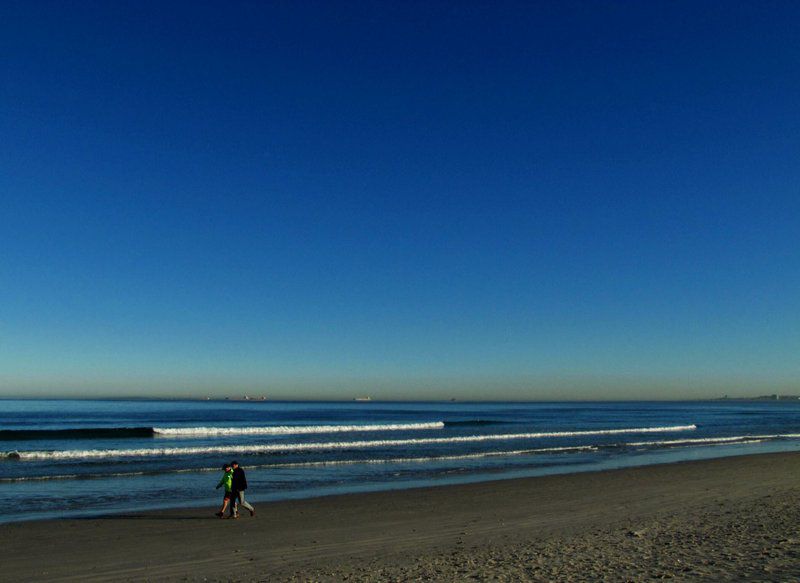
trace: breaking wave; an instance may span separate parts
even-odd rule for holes
[[[304,462],[282,462],[267,464],[247,464],[247,470],[266,469],[350,465],[366,464],[421,463],[444,461],[472,459],[546,453],[567,453],[583,451],[596,451],[599,447],[588,445],[582,446],[556,447],[502,451],[496,451],[449,455],[391,458],[377,458],[338,460],[324,460]],[[78,473],[0,478],[0,483],[56,480],[103,479],[107,478],[158,475],[177,473],[208,472],[219,472],[219,467],[164,469],[141,471],[76,474]]]
[[[0,430],[0,441],[56,440],[146,438],[167,436],[178,437],[188,437],[250,435],[283,435],[350,432],[430,430],[445,428],[445,423],[441,421],[431,422],[383,424],[299,426],[216,427],[212,426],[190,427],[95,427],[60,429]]]
[[[153,427],[113,427],[107,428],[96,427],[92,428],[46,429],[0,430],[0,441],[12,441],[45,440],[53,439],[57,440],[80,439],[104,439],[141,438],[152,437],[154,433]]]
[[[687,445],[709,445],[732,444],[767,440],[800,438],[800,434],[772,434],[768,435],[748,435],[721,437],[697,438],[691,438],[671,440],[632,442],[625,445],[631,447],[663,447]]]
[[[405,431],[443,429],[446,423],[438,421],[434,422],[389,424],[353,425],[294,426],[225,427],[156,427],[152,429],[155,435],[188,437],[194,436],[260,435],[284,435],[330,433],[368,432],[373,431]]]
[[[691,431],[696,429],[696,425],[673,426],[575,431],[547,432],[418,438],[328,442],[255,444],[190,447],[176,447],[121,449],[108,449],[7,452],[6,457],[11,459],[28,460],[58,460],[166,456],[186,456],[212,454],[261,454],[277,452],[290,452],[372,448],[494,441],[564,437],[570,437]]]
[[[444,427],[467,427],[497,425],[506,425],[516,423],[512,421],[490,420],[478,419],[476,420],[446,421],[444,423]]]

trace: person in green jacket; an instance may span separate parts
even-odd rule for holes
[[[224,473],[216,488],[224,487],[224,495],[221,509],[215,514],[220,518],[224,518],[225,509],[232,503],[232,486],[233,472],[230,464],[227,464],[222,467]]]

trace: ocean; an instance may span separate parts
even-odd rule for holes
[[[248,499],[253,502],[573,472],[578,472],[745,454],[800,450],[800,401],[587,402],[318,402],[139,400],[0,400],[0,494],[5,502],[0,508],[0,522],[79,516],[178,507],[206,507],[209,515],[218,508],[222,491],[215,491],[223,463],[236,459],[248,473]]]

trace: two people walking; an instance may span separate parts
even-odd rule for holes
[[[239,508],[243,507],[249,510],[251,517],[255,515],[255,508],[245,500],[245,492],[247,488],[247,482],[245,472],[239,465],[237,461],[233,461],[229,464],[225,464],[222,469],[224,473],[216,488],[224,487],[224,495],[222,505],[220,509],[216,514],[219,518],[224,518],[226,508],[229,508],[229,518],[239,518]]]

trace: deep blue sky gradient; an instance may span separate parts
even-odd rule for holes
[[[247,391],[287,397],[332,397],[587,398],[717,396],[800,389],[800,7],[794,2],[692,2],[107,3],[7,2],[0,11],[0,394],[237,394]]]

